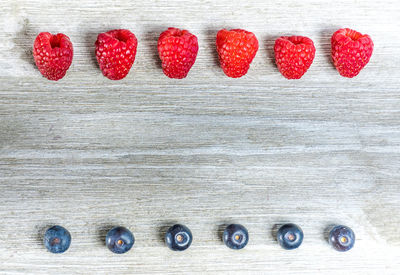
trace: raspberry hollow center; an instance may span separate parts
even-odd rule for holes
[[[175,37],[180,37],[184,35],[185,33],[186,32],[179,29],[174,29],[171,31],[171,35]]]
[[[299,39],[295,38],[293,39],[289,39],[289,41],[290,41],[294,44],[296,45],[303,44],[303,41]]]
[[[122,42],[126,43],[129,39],[129,34],[128,34],[123,31],[115,31],[112,35],[114,38]]]
[[[354,41],[358,40],[362,35],[360,35],[362,34],[354,30],[348,29],[347,28],[346,33],[345,35],[350,38]]]
[[[52,49],[55,48],[60,48],[60,39],[57,35],[53,35],[50,40],[50,44]]]

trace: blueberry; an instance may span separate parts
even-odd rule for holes
[[[289,250],[298,248],[302,243],[304,236],[302,229],[297,225],[296,224],[288,223],[290,224],[285,224],[279,228],[279,229],[277,233],[277,239],[282,248]]]
[[[185,226],[180,224],[175,224],[167,230],[165,237],[165,241],[167,246],[172,250],[177,251],[181,251],[185,250],[191,246],[192,240],[193,239],[192,234],[188,227]]]
[[[48,251],[52,253],[62,253],[66,251],[69,247],[71,242],[71,236],[69,232],[64,228],[60,226],[57,225],[47,229],[44,235],[44,244]]]
[[[349,227],[341,225],[338,225],[333,228],[330,232],[329,237],[329,242],[335,250],[343,252],[350,250],[354,245],[355,241],[355,235],[353,231]]]
[[[239,224],[229,224],[225,229],[223,233],[223,237],[222,237],[225,244],[227,246],[232,249],[236,249],[236,250],[244,248],[247,244],[249,239],[249,235],[247,229],[243,226]]]
[[[121,254],[125,253],[131,249],[134,244],[135,240],[133,234],[127,228],[123,227],[115,227],[108,232],[106,236],[106,245],[109,249],[111,251],[114,253]]]

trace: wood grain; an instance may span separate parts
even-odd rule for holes
[[[0,4],[0,210],[0,274],[178,274],[247,274],[339,274],[398,274],[400,267],[400,83],[400,6],[398,1],[231,1],[86,1],[22,1],[2,0]],[[93,44],[98,33],[115,28],[129,28],[140,40],[134,67],[126,79],[114,82],[102,77],[95,60]],[[198,36],[200,48],[197,62],[185,80],[170,80],[163,75],[157,55],[156,42],[160,32],[170,26],[186,28]],[[218,66],[214,45],[216,32],[224,28],[240,27],[255,32],[261,46],[248,74],[240,79],[228,79]],[[371,61],[358,77],[350,79],[341,78],[330,62],[330,35],[339,27],[349,27],[371,35],[376,46]],[[73,64],[64,79],[52,83],[41,77],[33,62],[31,50],[34,38],[41,31],[62,32],[71,37],[75,52]],[[273,44],[276,37],[288,34],[306,35],[314,40],[317,50],[315,61],[307,74],[299,81],[288,81],[279,74],[273,61]],[[133,231],[137,241],[133,250],[125,255],[113,255],[104,246],[105,232],[114,225],[125,225]],[[45,227],[59,223],[69,229],[73,238],[71,248],[64,255],[50,255],[41,244]],[[193,247],[182,253],[173,253],[163,245],[162,232],[175,221],[190,227],[194,235]],[[298,223],[305,231],[305,242],[299,250],[288,252],[279,248],[273,236],[276,225],[288,221]],[[337,253],[330,248],[326,240],[326,229],[337,222],[354,228],[357,239],[354,249],[347,253]],[[231,222],[243,223],[250,232],[250,243],[243,251],[230,251],[221,243],[220,236],[222,226]]]

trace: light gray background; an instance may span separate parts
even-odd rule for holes
[[[66,1],[22,1],[2,0],[0,6],[0,273],[70,274],[179,273],[304,273],[398,274],[400,249],[400,94],[400,10],[398,1],[238,1],[103,1],[76,0]],[[115,28],[129,28],[139,39],[137,58],[130,74],[122,81],[113,82],[103,77],[94,58],[94,43],[98,33]],[[198,36],[200,48],[196,62],[186,80],[172,80],[162,74],[155,44],[161,31],[171,26],[186,28]],[[260,48],[248,74],[240,79],[227,79],[218,65],[214,44],[216,32],[222,28],[244,28],[255,33],[259,40]],[[330,62],[330,36],[339,27],[349,27],[371,35],[376,46],[371,61],[358,77],[351,79],[340,77]],[[73,63],[65,78],[57,83],[42,78],[33,62],[32,47],[35,36],[41,31],[62,32],[71,37],[75,52]],[[281,76],[273,62],[273,42],[279,35],[306,35],[314,40],[317,52],[313,65],[301,80],[289,81]],[[160,232],[174,222],[184,223],[192,229],[194,240],[192,247],[184,253],[173,253],[164,246]],[[133,231],[137,240],[133,250],[124,255],[114,255],[103,246],[105,231],[114,225],[125,225]],[[44,228],[58,223],[69,229],[73,237],[71,248],[64,255],[53,255],[45,251],[41,239]],[[328,225],[342,223],[353,227],[357,237],[355,248],[347,253],[337,253],[329,247],[323,234]],[[286,252],[278,246],[271,233],[276,223],[297,222],[305,232],[304,244],[296,251]],[[221,225],[230,222],[243,223],[250,231],[250,242],[243,251],[230,251],[220,242]]]

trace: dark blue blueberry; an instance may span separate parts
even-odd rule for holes
[[[192,234],[188,227],[185,226],[180,224],[175,224],[167,230],[165,237],[165,241],[168,247],[172,250],[177,251],[181,251],[185,250],[191,246],[192,240],[193,239]]]
[[[280,227],[277,233],[277,239],[279,244],[285,249],[289,250],[298,248],[302,243],[304,236],[303,232],[301,228],[295,224],[288,223]]]
[[[46,230],[44,237],[44,244],[47,249],[52,253],[62,253],[66,251],[69,247],[71,242],[71,236],[69,232],[64,228],[60,226],[54,226]]]
[[[342,225],[338,225],[333,228],[330,232],[329,238],[329,242],[335,250],[343,252],[346,251],[350,250],[354,245],[355,241],[355,235],[353,231],[348,227]]]
[[[131,249],[134,244],[135,240],[133,235],[127,228],[123,227],[115,227],[108,232],[106,236],[106,245],[109,249],[111,251],[114,253],[121,254],[125,253]]]
[[[227,246],[232,249],[240,249],[244,248],[247,244],[249,239],[249,235],[247,229],[243,226],[239,224],[229,224],[225,229],[223,233],[223,240],[226,246]]]

